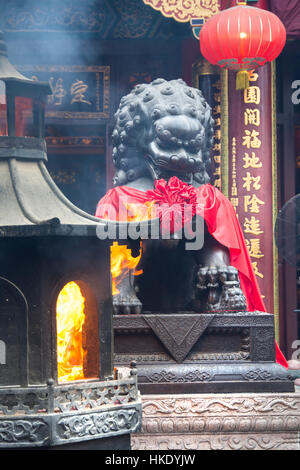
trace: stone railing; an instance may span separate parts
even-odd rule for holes
[[[103,381],[93,380],[79,381],[61,385],[56,385],[51,379],[46,386],[33,386],[21,388],[10,387],[0,389],[0,448],[43,447],[66,444],[105,437],[111,437],[139,431],[141,424],[141,416],[142,412],[140,395],[138,391],[136,369],[132,368],[119,373],[119,379]]]

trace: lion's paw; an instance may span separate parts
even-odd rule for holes
[[[198,304],[203,312],[215,312],[219,311],[226,312],[231,312],[246,311],[246,300],[241,288],[237,269],[232,266],[223,266],[221,267],[211,266],[209,267],[201,267],[197,274],[197,292]]]

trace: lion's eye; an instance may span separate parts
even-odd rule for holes
[[[163,140],[162,140],[158,137],[156,137],[155,140],[156,144],[160,147],[166,149],[164,148],[168,148],[169,144],[169,142],[167,142]]]
[[[170,141],[172,136],[170,132],[168,130],[164,130],[161,135],[160,137],[164,139],[166,141]]]
[[[200,151],[201,147],[201,142],[199,140],[195,140],[193,139],[189,141],[187,148],[191,153],[198,153]]]
[[[156,129],[156,133],[158,138],[165,141],[170,141],[172,137],[172,135],[170,131],[161,126],[157,126]]]

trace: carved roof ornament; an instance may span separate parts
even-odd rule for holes
[[[150,6],[154,9],[160,11],[162,15],[168,18],[172,18],[179,22],[186,22],[191,21],[195,19],[199,20],[200,19],[207,20],[220,11],[220,0],[142,0],[145,4]]]

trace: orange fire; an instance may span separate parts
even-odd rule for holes
[[[138,222],[145,221],[155,217],[155,201],[147,201],[143,204],[139,203],[132,203],[126,204],[126,213],[127,211],[126,217],[127,215],[126,220],[129,222],[134,222],[132,221]]]
[[[80,288],[76,283],[72,281],[65,285],[58,296],[56,307],[57,321],[57,352],[58,378],[59,382],[64,382],[84,379],[83,361],[84,357],[84,352],[82,340],[82,331],[85,318],[84,308],[85,304],[85,299],[82,294]]]
[[[112,285],[112,295],[118,294],[119,292],[118,286],[124,277],[131,271],[136,276],[142,274],[143,270],[135,270],[142,256],[142,243],[140,253],[137,257],[133,257],[130,249],[125,245],[119,245],[116,241],[111,248],[111,263]],[[132,203],[126,204],[126,220],[129,222],[145,221],[154,217],[154,201],[148,201],[144,204]]]
[[[138,275],[142,274],[143,270],[135,270],[141,258],[142,249],[137,257],[133,257],[130,249],[128,249],[126,245],[120,245],[116,242],[114,242],[111,248],[111,263],[112,285],[112,295],[115,295],[119,293],[119,291],[117,287],[127,273],[132,269],[134,275]]]
[[[144,203],[128,203],[121,201],[122,203],[119,212],[112,217],[108,210],[104,208],[103,212],[101,214],[101,218],[111,220],[115,220],[125,222],[139,222],[148,220],[152,218],[156,217],[156,212],[155,201],[147,201]]]

